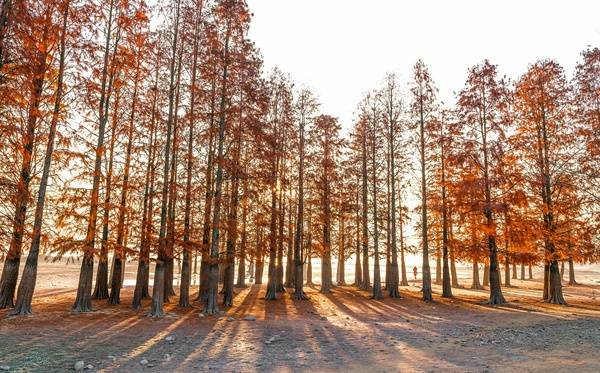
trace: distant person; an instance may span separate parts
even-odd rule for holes
[[[414,279],[417,280],[417,275],[418,271],[417,266],[414,266],[413,269]]]

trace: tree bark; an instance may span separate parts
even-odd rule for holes
[[[525,280],[525,264],[523,263],[521,263],[521,273],[520,280]]]
[[[486,261],[484,264],[483,284],[484,288],[486,286],[489,286],[489,278],[490,280],[489,271],[489,265]]]
[[[569,256],[568,260],[569,268],[569,285],[577,285],[575,278],[574,264],[572,256]]]
[[[505,254],[505,263],[504,267],[505,273],[505,286],[507,287],[511,287],[511,283],[510,278],[511,280],[510,271],[510,263],[508,255]]]
[[[476,259],[474,259],[473,262],[473,277],[472,282],[471,289],[475,289],[479,290],[484,288],[483,287],[480,282],[479,275],[479,270],[478,263]]]
[[[342,213],[339,219],[339,232],[340,238],[338,252],[338,259],[337,282],[337,286],[346,286],[345,277],[345,263],[346,259],[345,246],[345,225],[343,213]]]

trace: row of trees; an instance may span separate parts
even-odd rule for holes
[[[564,304],[559,263],[569,262],[569,283],[575,284],[573,262],[594,262],[598,260],[598,131],[600,120],[600,49],[589,49],[583,52],[572,81],[568,81],[561,66],[551,60],[541,60],[529,66],[527,72],[514,83],[498,75],[496,66],[487,60],[469,69],[465,86],[458,94],[455,106],[450,108],[437,100],[437,90],[426,65],[421,60],[416,63],[404,106],[394,75],[388,75],[381,88],[367,94],[359,106],[359,119],[353,130],[356,145],[352,156],[363,161],[353,171],[362,175],[362,239],[364,266],[368,260],[369,238],[373,240],[375,264],[373,298],[381,298],[378,264],[378,225],[385,224],[388,276],[387,287],[392,297],[397,294],[398,275],[396,231],[395,224],[402,205],[396,196],[405,190],[404,176],[416,165],[420,219],[418,226],[423,258],[423,300],[431,300],[430,252],[433,245],[437,259],[436,281],[442,285],[442,297],[452,297],[452,285],[458,286],[454,260],[473,263],[473,288],[481,288],[477,263],[485,262],[485,280],[490,286],[489,304],[504,304],[498,263],[503,260],[505,268],[505,285],[510,286],[510,265],[516,279],[516,264],[521,264],[523,279],[526,266],[541,262],[544,266],[544,282],[543,299],[551,303]],[[363,279],[357,279],[365,289],[370,287],[368,273],[363,271]],[[407,156],[406,149],[415,149],[417,156]],[[402,277],[407,276],[402,262]],[[379,187],[382,181],[388,189]]]
[[[136,258],[138,265],[133,307],[140,308],[144,298],[152,298],[151,316],[162,316],[164,303],[174,296],[173,277],[175,258],[181,262],[180,306],[190,306],[191,271],[200,257],[200,286],[197,299],[206,313],[218,312],[218,283],[223,283],[223,306],[232,305],[236,259],[238,264],[237,286],[245,286],[246,262],[249,258],[259,283],[268,256],[267,299],[275,299],[283,289],[284,271],[288,284],[296,284],[296,297],[304,298],[301,267],[317,252],[326,252],[331,245],[331,233],[326,233],[327,244],[312,245],[311,234],[321,220],[331,222],[335,202],[331,190],[338,181],[336,164],[344,144],[336,118],[319,114],[316,97],[307,89],[295,89],[290,77],[276,69],[265,77],[259,52],[247,35],[251,15],[243,0],[175,0],[165,6],[150,7],[142,1],[81,2],[74,0],[47,1],[43,4],[26,0],[2,3],[3,24],[2,59],[2,117],[3,187],[2,248],[6,248],[0,288],[0,307],[15,307],[14,314],[30,314],[40,250],[57,257],[76,255],[82,260],[74,312],[90,312],[93,299],[106,299],[111,305],[120,303],[125,259]],[[324,280],[332,284],[331,259],[324,266]],[[28,259],[18,284],[21,256],[25,251]],[[149,286],[151,262],[156,262],[151,295]],[[34,205],[35,216],[26,213]]]
[[[443,296],[452,297],[451,285],[458,286],[454,262],[473,262],[473,287],[480,287],[478,264],[484,261],[490,284],[490,304],[503,303],[498,264],[525,266],[541,262],[545,264],[544,299],[563,304],[558,262],[597,261],[597,171],[600,158],[600,50],[586,49],[570,83],[559,65],[551,60],[538,61],[515,83],[498,76],[496,66],[487,61],[471,68],[453,109],[438,101],[435,85],[423,61],[416,62],[408,93],[393,74],[387,75],[379,88],[367,94],[358,106],[356,124],[346,139],[336,118],[320,113],[317,99],[310,90],[296,87],[290,77],[276,69],[264,75],[260,53],[247,35],[252,15],[243,0],[176,0],[150,7],[144,1],[13,0],[0,3],[0,151],[3,157],[0,202],[0,243],[5,256],[0,284],[0,308],[15,306],[14,314],[30,314],[40,252],[82,257],[74,311],[90,312],[93,299],[106,299],[111,304],[120,304],[125,260],[136,259],[138,266],[132,305],[140,309],[143,299],[152,297],[150,316],[163,316],[163,304],[176,294],[173,285],[175,261],[180,265],[179,305],[186,308],[192,303],[191,275],[199,265],[200,281],[197,298],[206,314],[218,312],[220,282],[223,306],[232,306],[235,286],[245,286],[248,261],[257,283],[262,283],[264,265],[269,263],[265,299],[274,301],[286,286],[294,288],[293,298],[304,299],[304,273],[312,281],[312,257],[321,258],[321,292],[329,292],[333,284],[332,258],[337,257],[337,285],[345,284],[344,262],[355,257],[355,285],[372,291],[375,299],[383,298],[383,287],[391,297],[400,297],[399,285],[407,285],[405,254],[412,248],[407,239],[411,199],[420,198],[418,225],[423,261],[423,298],[431,301],[430,255],[438,259],[436,278],[443,286]],[[25,252],[28,256],[19,282],[20,259]],[[385,258],[385,285],[381,279],[380,258]],[[151,263],[155,263],[152,290],[150,295]],[[372,283],[369,261],[374,260]]]

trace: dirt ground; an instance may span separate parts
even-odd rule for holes
[[[286,294],[281,294],[278,301],[264,301],[265,284],[237,290],[234,306],[221,315],[200,317],[198,305],[191,309],[178,309],[176,296],[166,307],[167,316],[158,320],[144,317],[150,306],[147,300],[143,311],[133,311],[130,306],[133,287],[125,286],[120,306],[111,306],[102,301],[95,302],[96,311],[88,314],[74,314],[69,311],[75,296],[78,263],[67,265],[63,263],[42,264],[31,317],[10,318],[7,310],[0,310],[0,370],[48,372],[72,371],[76,362],[83,361],[87,371],[112,372],[194,372],[198,371],[249,372],[343,371],[368,372],[414,371],[419,372],[494,372],[498,371],[541,372],[600,372],[600,300],[600,287],[593,281],[564,289],[569,306],[548,305],[540,301],[541,282],[512,280],[514,286],[503,290],[510,304],[494,307],[483,304],[488,292],[453,288],[455,299],[440,299],[441,288],[434,285],[434,303],[420,302],[418,282],[401,288],[403,299],[370,300],[369,294],[350,287],[336,287],[331,294],[321,295],[316,288],[306,288],[309,301],[294,301]],[[126,278],[134,275],[134,264],[127,268]],[[470,285],[469,281],[462,279],[463,285]]]

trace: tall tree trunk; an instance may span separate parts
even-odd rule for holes
[[[169,297],[176,295],[173,285],[174,275],[174,266],[176,225],[177,189],[177,185],[179,154],[179,142],[180,138],[179,131],[179,117],[178,113],[179,107],[181,87],[180,83],[181,79],[183,48],[183,41],[178,56],[176,79],[175,85],[176,87],[173,120],[173,127],[171,167],[170,175],[169,188],[167,224],[167,234],[164,266],[165,270],[165,279],[164,301],[169,303]]]
[[[296,211],[292,195],[293,191],[293,186],[290,182],[290,186],[288,192],[288,206],[289,204],[288,212],[287,235],[286,269],[285,277],[286,279],[285,286],[289,288],[294,286],[295,281],[294,278],[295,274],[294,253],[294,230],[295,224],[294,220],[295,216],[294,212]]]
[[[453,296],[450,276],[448,252],[449,236],[449,229],[448,204],[446,192],[446,167],[445,140],[443,137],[440,142],[441,154],[441,180],[442,186],[441,190],[442,198],[442,254],[443,268],[442,291],[442,297],[449,298]],[[445,131],[444,127],[445,123],[442,123],[442,136],[445,136]]]
[[[277,262],[276,266],[277,278],[277,292],[285,292],[284,281],[283,254],[284,231],[285,219],[285,206],[283,198],[283,188],[281,188],[279,192],[279,205],[280,207],[278,215],[278,222],[279,224],[277,240]],[[286,175],[283,175],[284,180]]]
[[[487,260],[484,264],[483,284],[484,288],[486,286],[489,286],[490,280],[490,268],[488,263]]]
[[[543,179],[542,198],[544,202],[544,220],[546,231],[550,233],[545,237],[544,244],[547,267],[547,281],[545,280],[545,289],[548,289],[546,298],[549,303],[565,305],[566,302],[563,296],[562,287],[554,238],[554,234],[556,230],[556,225],[554,215],[554,207],[552,195],[552,188],[550,168],[549,143],[547,128],[545,108],[542,104],[541,111],[542,116],[541,125],[541,131],[538,131],[538,138],[541,133],[541,145],[540,149],[541,157],[540,161]],[[542,86],[542,94],[545,93]]]
[[[113,168],[115,149],[115,144],[117,136],[116,132],[118,125],[118,119],[120,100],[121,96],[120,89],[115,89],[115,102],[113,106],[113,113],[111,123],[111,130],[108,160],[108,168],[106,171],[106,178],[104,196],[104,211],[102,217],[102,236],[100,240],[100,254],[98,260],[98,269],[96,272],[96,283],[92,297],[94,299],[108,299],[108,253],[109,249],[108,246],[110,217],[112,189]],[[108,119],[108,107],[106,113]]]
[[[210,222],[212,209],[214,189],[213,176],[214,178],[214,123],[216,99],[216,79],[213,79],[211,86],[211,100],[208,147],[206,170],[205,181],[206,179],[203,224],[203,232],[201,252],[201,262],[199,290],[198,296],[196,300],[203,302],[208,294],[208,270],[210,258],[210,254],[209,250],[210,244]]]
[[[321,262],[321,284],[320,293],[327,293],[331,292],[332,282],[331,252],[331,210],[329,204],[329,199],[328,192],[324,192],[326,193],[324,210],[325,220],[323,227],[323,250]],[[326,185],[324,189],[328,190],[329,189]]]
[[[246,288],[246,247],[248,244],[247,224],[248,216],[248,180],[245,176],[242,182],[242,238],[240,243],[238,272],[237,281],[236,286],[240,288]]]
[[[105,183],[105,192],[103,204],[104,208],[103,215],[103,222],[98,269],[96,275],[96,281],[94,291],[92,295],[93,299],[109,299],[108,280],[108,260],[109,246],[108,242],[109,238],[109,229],[111,205],[113,169],[114,155],[114,150],[116,139],[116,134],[120,96],[119,90],[115,91],[115,100],[113,108],[113,114],[111,124],[111,135],[109,149],[109,155],[107,173]]]
[[[201,0],[196,15],[196,21],[194,29],[194,36],[192,66],[192,76],[190,84],[190,119],[188,137],[187,162],[187,172],[185,192],[185,208],[183,222],[183,262],[180,273],[181,277],[181,283],[179,287],[179,307],[191,307],[190,300],[190,286],[192,281],[191,266],[191,258],[192,246],[190,241],[191,231],[192,197],[192,176],[194,137],[194,127],[196,119],[195,107],[196,101],[196,76],[198,68],[198,47],[200,39],[200,29],[202,22],[202,8],[205,2]]]
[[[263,228],[259,225],[257,220],[255,220],[255,223],[257,231],[257,239],[256,258],[255,271],[254,275],[255,279],[255,284],[262,284],[263,273],[264,267],[264,259],[263,236]]]
[[[189,125],[188,134],[186,189],[185,199],[184,222],[183,253],[183,261],[180,272],[181,279],[180,286],[179,306],[187,308],[191,306],[189,293],[191,282],[191,260],[192,244],[190,239],[191,234],[192,184],[193,160],[194,127],[196,118],[195,113],[196,92],[197,92],[196,84],[198,53],[203,1],[201,0],[198,9],[195,22],[193,41],[193,54],[190,90]]]
[[[141,300],[150,297],[149,292],[150,243],[152,231],[153,214],[154,188],[155,174],[156,176],[155,158],[158,139],[155,135],[156,115],[156,110],[158,95],[158,91],[157,87],[159,70],[156,65],[155,79],[153,88],[152,109],[150,125],[150,132],[148,146],[148,163],[146,169],[141,233],[140,248],[134,293],[132,304],[133,308],[137,309],[141,308]]]
[[[504,268],[505,272],[505,285],[506,287],[510,287],[511,286],[510,277],[510,263],[508,255],[505,255],[505,264]]]
[[[115,72],[113,70],[109,75],[109,61],[112,24],[113,22],[114,0],[110,0],[109,11],[109,17],[107,25],[107,35],[104,50],[104,57],[101,82],[101,95],[99,105],[99,120],[98,137],[95,152],[95,160],[90,203],[90,210],[88,220],[87,231],[83,251],[83,257],[81,266],[76,299],[73,308],[73,312],[92,312],[91,295],[95,246],[95,242],[97,227],[97,218],[102,157],[104,153],[104,137],[106,125],[108,118],[108,110],[114,77]],[[113,47],[115,51],[117,50],[119,37]],[[114,64],[114,54],[113,56],[113,66]]]
[[[175,84],[177,51],[179,32],[180,0],[177,0],[176,7],[172,49],[171,53],[169,85],[169,104],[167,122],[167,131],[165,143],[165,147],[163,171],[163,182],[161,194],[161,211],[159,237],[159,242],[155,270],[151,309],[149,317],[160,317],[164,316],[163,305],[165,298],[165,268],[167,237],[167,228],[169,185],[169,174],[171,150],[171,141],[175,111],[175,94],[176,88]]]
[[[377,206],[378,208],[377,197],[378,193],[377,184],[377,175],[376,158],[377,154],[376,149],[376,115],[374,107],[373,109],[372,127],[371,158],[372,175],[373,181],[372,181],[373,203],[373,225],[374,257],[374,276],[372,298],[376,300],[383,299],[383,296],[381,286],[379,255],[379,248],[378,241],[379,237],[378,226],[378,213]]]
[[[239,257],[238,274],[236,286],[242,288],[246,287],[245,277],[246,271],[246,267],[245,262],[246,262],[247,230],[248,201],[247,203],[248,195],[247,178],[245,177],[242,183],[242,195],[241,199],[242,209],[242,232],[239,253]]]
[[[226,255],[224,266],[223,306],[228,307],[233,306],[234,290],[235,259],[237,238],[238,238],[238,215],[239,195],[240,165],[242,157],[242,141],[244,100],[242,92],[240,100],[239,122],[237,130],[235,134],[232,162],[231,166],[233,169],[231,172],[233,179],[231,186],[228,217],[227,226]]]
[[[568,260],[569,268],[569,285],[577,285],[577,283],[575,279],[575,275],[573,259],[572,256],[569,256]]]
[[[454,288],[460,288],[460,286],[457,275],[456,265],[455,252],[455,248],[450,245],[448,249],[449,253],[450,261],[451,285]],[[452,211],[448,209],[447,211],[448,217],[448,230],[449,240],[453,242],[453,232],[452,215]]]
[[[345,244],[345,223],[343,214],[340,215],[339,222],[339,227],[340,225],[339,232],[340,238],[339,247],[338,264],[337,279],[338,277],[337,284],[339,286],[346,286],[345,277],[345,263],[346,259]]]
[[[393,143],[390,146],[390,190],[391,194],[390,199],[390,207],[391,222],[390,220],[391,237],[390,244],[391,256],[389,276],[390,276],[387,289],[388,293],[391,298],[400,298],[399,285],[398,256],[396,228],[396,186],[395,181],[396,177],[395,170],[395,165],[394,148]],[[389,134],[392,136],[390,141],[392,141],[395,134],[392,129]]]
[[[525,280],[525,264],[523,263],[521,263],[521,273],[520,280]]]
[[[440,286],[442,282],[441,278],[442,272],[442,258],[441,251],[439,246],[437,246],[435,255],[436,259],[436,271],[435,284]]]
[[[399,225],[400,231],[400,242],[401,264],[401,281],[400,285],[405,286],[409,286],[406,269],[405,257],[404,232],[403,228],[404,222],[402,203],[402,197],[398,200],[400,201],[399,205],[400,213]]]
[[[138,58],[136,68],[136,72],[134,80],[134,88],[132,96],[132,101],[130,119],[129,123],[123,181],[119,211],[117,231],[117,239],[114,257],[114,264],[111,282],[111,292],[108,301],[109,304],[120,304],[120,293],[123,281],[123,274],[126,258],[125,229],[126,204],[128,196],[131,156],[133,141],[133,131],[136,112],[136,108],[139,82],[140,78],[140,61]]]
[[[451,283],[451,284],[453,288],[459,288],[461,287],[459,283],[457,273],[456,266],[456,262],[454,252],[454,248],[451,247],[449,250],[450,260]]]
[[[422,285],[423,301],[432,301],[431,275],[429,261],[428,223],[427,208],[427,196],[425,146],[425,129],[423,100],[424,101],[423,93],[421,92],[419,99],[420,113],[419,130],[420,128],[420,155],[421,177],[421,216],[421,226],[422,230],[421,234],[423,255],[422,268]]]
[[[483,159],[483,177],[485,200],[484,214],[486,218],[486,224],[488,231],[491,231],[495,225],[492,207],[491,190],[491,184],[489,174],[489,167],[487,138],[488,132],[486,107],[486,92],[484,87],[482,95],[482,102],[483,112],[481,116],[480,128]],[[501,290],[501,282],[499,270],[499,266],[497,252],[497,246],[495,233],[488,233],[487,235],[489,258],[489,272],[490,294],[488,304],[502,304],[506,302]]]
[[[361,288],[362,284],[362,269],[360,260],[361,250],[361,225],[360,208],[359,210],[360,202],[360,176],[357,175],[356,186],[356,200],[355,229],[356,233],[355,252],[355,277],[354,286]]]
[[[386,209],[385,213],[386,231],[386,250],[385,273],[385,290],[389,291],[391,285],[390,282],[391,277],[390,273],[391,269],[391,211],[390,180],[390,157],[389,152],[386,155]],[[389,139],[388,142],[387,140],[389,150]]]
[[[220,98],[220,114],[217,141],[217,168],[215,178],[215,187],[212,226],[212,232],[210,244],[210,259],[207,270],[208,278],[206,299],[202,299],[203,307],[203,313],[212,314],[219,312],[217,297],[218,293],[219,257],[220,224],[221,216],[222,191],[223,177],[224,155],[225,128],[226,122],[226,102],[227,84],[229,60],[229,45],[231,30],[231,21],[228,16],[226,31],[226,35],[224,47],[223,58],[222,84]]]
[[[304,111],[301,111],[301,117],[299,123],[299,155],[298,178],[298,187],[296,223],[294,234],[294,264],[295,268],[294,272],[294,299],[299,300],[305,300],[307,298],[303,290],[303,280],[304,252],[304,171],[305,151],[304,147],[305,143],[305,120]]]
[[[39,187],[36,207],[35,211],[31,245],[26,261],[22,276],[18,288],[15,308],[11,314],[14,315],[27,315],[31,314],[31,304],[36,283],[37,277],[37,270],[42,228],[45,199],[53,153],[56,133],[56,128],[58,123],[63,95],[63,80],[65,67],[66,41],[67,28],[70,6],[70,1],[68,0],[64,4],[62,23],[62,27],[60,31],[59,54],[59,66],[57,76],[57,86],[55,95],[54,104],[48,136],[46,151],[44,157],[43,169]],[[2,55],[1,42],[0,43],[0,59]],[[0,27],[4,21],[0,16]],[[3,5],[3,15],[5,10]]]
[[[309,208],[307,225],[308,230],[306,247],[306,251],[307,259],[306,258],[307,265],[306,276],[307,280],[306,281],[306,285],[310,286],[314,285],[313,281],[312,270],[312,259],[313,255],[312,244],[312,208]]]
[[[362,131],[362,152],[361,156],[362,164],[362,237],[363,263],[363,271],[361,287],[362,290],[369,290],[371,286],[370,281],[368,258],[369,258],[368,235],[368,200],[367,196],[368,190],[367,161],[367,133],[366,124],[364,124]]]
[[[277,286],[277,266],[276,268],[277,244],[276,238],[277,234],[277,196],[278,172],[280,169],[280,156],[279,151],[280,135],[278,123],[278,108],[279,92],[275,93],[274,119],[272,131],[273,143],[271,150],[271,171],[270,180],[271,198],[270,213],[269,236],[269,256],[268,275],[267,290],[265,296],[265,300],[276,300]]]
[[[312,272],[312,253],[309,253],[307,261],[307,267],[306,276],[307,278],[306,285],[311,286],[315,285],[314,284],[312,280],[313,277]]]
[[[236,244],[238,234],[237,221],[237,215],[239,196],[239,171],[237,171],[239,160],[239,155],[241,142],[238,138],[238,149],[235,150],[234,163],[235,170],[230,201],[230,205],[228,220],[228,226],[226,246],[226,260],[224,266],[224,284],[223,291],[224,295],[223,300],[223,304],[225,307],[229,307],[233,306],[233,300],[234,294],[233,290],[234,284],[234,271]]]
[[[479,270],[478,263],[476,258],[474,258],[473,261],[473,276],[472,282],[471,289],[483,289],[483,288],[480,282],[479,275]]]

